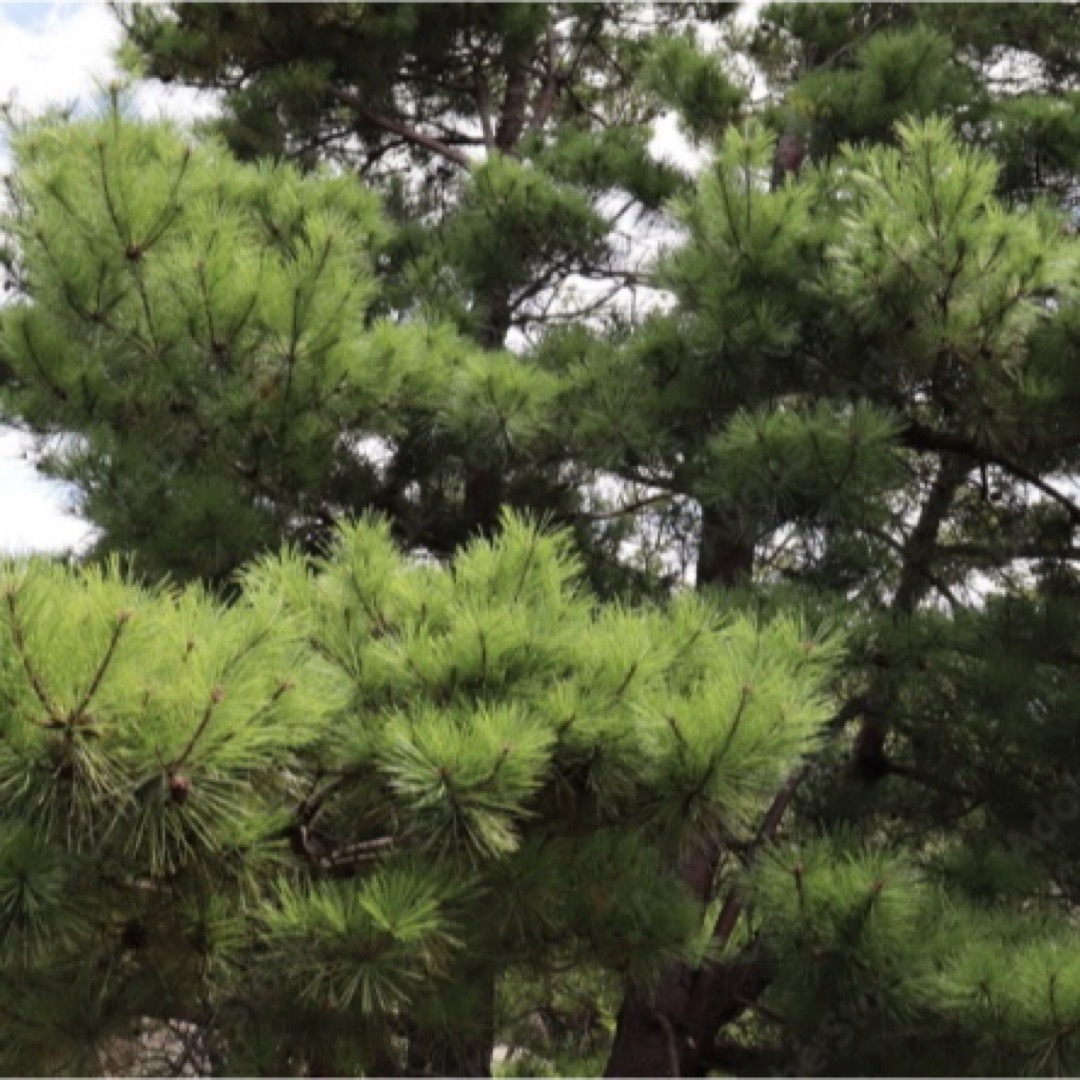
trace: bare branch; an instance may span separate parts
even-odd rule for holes
[[[576,516],[586,520],[607,520],[633,513],[652,505],[670,500],[672,496],[669,492],[662,493],[642,498],[610,511],[584,512]]]
[[[400,121],[382,114],[370,108],[353,92],[335,88],[332,93],[336,100],[347,107],[363,120],[374,126],[404,139],[409,143],[427,150],[463,168],[468,168],[470,163],[466,154],[442,140],[412,127]]]

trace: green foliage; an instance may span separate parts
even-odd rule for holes
[[[1064,936],[1015,944],[1006,958],[1002,955],[999,938],[973,944],[947,967],[942,979],[946,999],[976,1035],[976,1050],[988,1059],[996,1060],[1002,1072],[1066,1075],[1075,1069],[1079,1050],[1074,1030],[1080,1010],[1080,969],[1069,959],[1076,943]]]
[[[56,565],[6,566],[2,583],[4,734],[0,756],[0,784],[11,818],[76,855],[92,852],[124,862],[130,875],[170,873],[217,858],[226,873],[255,867],[271,835],[264,821],[271,793],[256,781],[284,765],[298,748],[311,741],[325,712],[334,706],[332,696],[314,696],[301,643],[273,603],[224,610],[196,589],[174,597],[149,594],[124,581],[118,570],[87,570],[77,579]]]
[[[458,944],[444,910],[449,898],[447,884],[436,881],[418,865],[405,870],[378,872],[361,883],[321,882],[300,888],[284,882],[262,915],[262,928],[270,947],[260,959],[270,979],[285,975],[302,999],[330,1012],[347,1010],[355,998],[361,1014],[387,1014],[408,1003],[425,981],[445,970],[449,955]]]
[[[363,311],[371,296],[370,255],[381,229],[374,199],[344,178],[304,180],[293,169],[239,167],[213,146],[190,147],[168,127],[132,127],[115,114],[100,121],[28,132],[15,142],[21,162],[15,210],[7,221],[8,235],[17,246],[17,271],[34,303],[20,303],[4,314],[4,360],[13,376],[9,404],[45,432],[74,431],[83,438],[52,456],[52,470],[84,488],[88,513],[106,527],[111,546],[145,546],[150,568],[163,563],[181,571],[227,572],[245,552],[271,542],[333,476],[345,417],[373,408],[373,388],[364,386]],[[161,534],[161,552],[143,539],[150,530]]]
[[[761,126],[727,132],[715,166],[701,180],[692,198],[677,205],[674,210],[694,241],[672,255],[659,277],[698,317],[722,333],[712,349],[728,358],[747,357],[775,354],[792,340],[792,317],[800,301],[800,287],[808,260],[815,257],[815,233],[810,218],[815,193],[810,185],[789,185],[771,194],[767,189],[775,142]],[[716,273],[722,263],[726,272]]]
[[[101,121],[52,124],[20,134],[13,145],[20,164],[7,233],[23,298],[3,315],[3,357],[8,373],[7,406],[44,435],[64,436],[47,457],[49,472],[77,484],[87,516],[104,530],[101,548],[134,550],[144,570],[223,578],[247,556],[287,538],[307,538],[345,508],[387,500],[387,470],[363,452],[364,439],[398,440],[420,428],[439,443],[444,469],[476,442],[496,456],[537,436],[551,381],[499,353],[473,358],[467,345],[441,327],[370,325],[366,317],[375,292],[371,266],[386,230],[373,195],[345,176],[305,176],[289,166],[241,165],[214,143],[191,146],[167,125],[131,125],[114,107]]]
[[[909,30],[874,34],[856,48],[851,70],[829,71],[826,67],[807,73],[791,96],[791,106],[806,117],[819,152],[833,153],[842,142],[876,141],[899,121],[906,118],[948,114],[969,103],[973,91],[971,74],[953,55],[952,41],[929,27],[918,26]]]
[[[625,189],[648,209],[657,210],[686,185],[677,167],[653,160],[649,152],[649,131],[640,127],[610,125],[600,133],[590,133],[570,127],[559,130],[552,139],[533,155],[538,165],[558,181],[579,186],[587,192],[599,195],[610,189]]]
[[[6,1069],[25,1072],[97,1072],[113,1038],[129,1035],[140,1016],[160,1016],[163,1001],[185,1002],[177,1016],[188,1016],[205,978],[230,968],[230,934],[219,907],[228,896],[234,922],[265,875],[280,865],[282,832],[300,750],[314,740],[334,707],[333,687],[320,686],[319,663],[306,647],[298,629],[269,598],[225,609],[197,588],[178,593],[145,590],[129,582],[117,567],[71,571],[40,562],[3,567],[3,700],[0,772],[5,802],[0,827]]]
[[[132,550],[134,571],[229,585],[228,606],[198,587],[147,589],[111,564],[10,566],[0,586],[0,1063],[7,1072],[151,1071],[153,1039],[166,1041],[164,1072],[484,1074],[502,1044],[502,1073],[930,1075],[1076,1072],[1078,1059],[1076,689],[1080,342],[1074,237],[1076,21],[1070,5],[769,5],[748,28],[720,5],[190,5],[121,9],[131,69],[222,93],[222,115],[197,138],[125,121],[118,103],[95,120],[42,122],[17,131],[4,255],[15,297],[0,319],[5,411],[41,437],[46,468],[75,483],[106,551]],[[703,153],[698,174],[661,162],[653,136],[674,122]]]
[[[997,171],[991,159],[961,145],[941,122],[898,127],[901,150],[877,149],[864,160],[849,154],[850,183],[856,209],[846,217],[842,243],[833,247],[831,286],[859,322],[869,327],[901,324],[905,331],[895,342],[898,350],[937,365],[953,361],[943,378],[958,381],[969,368],[974,379],[1012,378],[1035,322],[1048,314],[1042,297],[1069,281],[1075,256],[1049,213],[1008,214],[992,197]],[[962,394],[962,386],[952,384],[949,393]],[[978,387],[992,394],[993,386]]]
[[[814,944],[837,941],[837,947],[863,954],[867,960],[880,962],[898,954],[897,942],[916,931],[914,920],[920,895],[910,869],[899,860],[883,852],[851,850],[852,844],[842,837],[800,850],[775,854],[754,874],[752,895],[755,905],[770,912],[770,933],[796,938],[813,949]]]
[[[654,45],[644,76],[646,83],[664,105],[674,109],[688,132],[697,140],[714,138],[722,134],[733,119],[744,98],[744,93],[731,81],[719,59],[702,52],[694,41],[685,37],[659,38]]]
[[[799,1071],[816,1074],[838,1066],[849,1073],[860,1060],[879,1070],[900,1047],[924,1070],[950,1061],[958,1046],[994,1074],[1066,1073],[1075,1066],[1077,1048],[1072,1032],[1080,970],[1069,958],[1076,946],[1075,929],[1057,918],[1032,912],[1025,926],[997,911],[983,911],[944,898],[910,862],[893,852],[856,847],[843,835],[774,854],[753,874],[747,892],[765,925],[769,948],[788,958],[774,988],[773,1004],[783,1012]],[[923,1044],[916,1050],[909,1041],[921,1030]],[[874,1046],[865,1043],[872,1030]]]
[[[22,975],[57,1000],[55,1012],[6,1022],[9,1061],[20,1070],[84,1068],[144,1015],[194,1018],[223,1060],[283,1069],[311,1068],[305,1008],[328,1014],[327,1027],[361,1025],[360,1069],[375,1068],[401,1022],[438,1024],[464,964],[492,979],[578,961],[634,984],[653,981],[666,958],[698,956],[700,912],[677,879],[673,858],[695,819],[732,833],[748,831],[772,787],[813,746],[827,710],[818,688],[837,651],[831,639],[808,642],[794,620],[723,622],[698,600],[642,613],[599,609],[582,589],[566,534],[545,534],[509,516],[497,541],[471,544],[450,567],[411,564],[394,549],[386,523],[350,525],[315,565],[293,552],[247,571],[238,601],[226,608],[198,588],[153,592],[130,583],[116,567],[72,571],[49,563],[12,564],[4,570],[0,851],[0,942],[9,991],[0,997],[7,1017]],[[86,963],[116,969],[99,1002],[110,1021],[83,1034],[79,1058],[60,1048],[50,1057],[36,1032],[87,1006],[88,985],[67,975]],[[256,1026],[236,1013],[244,1000],[260,1002]]]
[[[826,515],[849,521],[880,509],[882,493],[899,485],[901,474],[896,452],[897,425],[891,417],[860,405],[839,416],[822,404],[812,410],[777,410],[737,414],[711,446],[713,462],[702,488],[711,498],[737,504],[741,501],[760,510],[774,500],[780,520],[814,519]]]

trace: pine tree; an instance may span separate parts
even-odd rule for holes
[[[650,454],[654,481],[704,506],[701,556],[723,526],[726,558],[698,558],[698,568],[722,583],[753,566],[758,594],[770,582],[792,581],[860,626],[835,727],[844,734],[774,807],[794,800],[792,835],[827,846],[818,887],[838,904],[832,937],[808,921],[781,942],[753,887],[755,933],[727,959],[697,972],[669,969],[666,994],[645,999],[675,1030],[675,1072],[793,1070],[831,1074],[1065,1070],[1074,1051],[1056,987],[1070,977],[1044,959],[1069,950],[1059,918],[1071,911],[1061,822],[1073,815],[1069,765],[1041,749],[1032,714],[1067,741],[1056,710],[1042,705],[1044,679],[1069,681],[1050,655],[1024,651],[1022,688],[1002,707],[1002,680],[1016,674],[1017,625],[1041,624],[1069,584],[1075,508],[1067,490],[1077,438],[1067,346],[1075,255],[1061,212],[1034,199],[1069,189],[1067,157],[1046,170],[1027,121],[1060,109],[1050,96],[1001,101],[991,72],[970,63],[1005,43],[1034,51],[1021,64],[1038,73],[1050,11],[1038,11],[1020,34],[1021,17],[950,20],[941,8],[819,7],[766,11],[782,45],[804,49],[786,100],[766,117],[807,146],[803,175],[786,177],[766,136],[729,135],[693,198],[679,210],[690,242],[659,269],[681,303],[623,345],[624,369],[644,387],[631,465]],[[879,875],[862,845],[884,843],[964,911],[937,952],[964,958],[926,963],[897,936],[875,961],[860,929],[888,888],[904,893],[904,866]],[[650,1075],[672,1060],[671,1035],[632,1002],[624,1008],[609,1073]],[[1024,990],[1004,1000],[1011,942],[1037,932],[1042,959],[1024,971]],[[989,1015],[1010,1017],[1010,1035],[974,1033],[953,1009],[983,994]],[[804,919],[811,919],[806,857],[796,850],[779,876]],[[900,115],[933,111],[963,119],[966,147],[937,122],[894,124]],[[1005,779],[1022,762],[1046,787]],[[863,899],[843,863],[864,863]],[[809,947],[817,967],[811,979],[798,952]],[[969,144],[1001,152],[1003,170]],[[599,371],[621,370],[601,349]],[[716,927],[724,944],[734,941],[730,922]],[[585,387],[603,385],[586,367]],[[749,901],[734,892],[729,911]]]
[[[669,864],[687,824],[745,839],[768,792],[816,741],[828,711],[819,686],[836,654],[835,643],[792,620],[728,619],[690,595],[664,609],[637,611],[597,605],[582,588],[566,535],[549,535],[507,517],[497,542],[473,542],[448,566],[410,562],[395,549],[385,522],[350,525],[315,564],[294,549],[248,569],[237,600],[226,608],[197,586],[163,592],[139,587],[117,566],[73,570],[50,563],[10,564],[3,569],[0,866],[2,1068],[21,1075],[112,1072],[142,1031],[142,1067],[265,1075],[472,1073],[487,1069],[495,1035],[495,985],[524,977],[648,981],[665,958],[698,958],[703,947],[697,911]]]
[[[5,317],[8,408],[39,432],[62,434],[55,465],[83,486],[110,548],[134,548],[141,568],[221,581],[246,557],[291,539],[303,548],[247,570],[226,614],[195,590],[152,610],[202,603],[239,624],[264,611],[316,702],[296,732],[250,769],[228,756],[200,775],[166,746],[147,767],[126,706],[111,714],[107,753],[90,708],[120,610],[70,648],[47,620],[81,589],[136,589],[98,570],[55,576],[40,613],[9,606],[12,754],[31,746],[64,794],[61,811],[13,765],[12,881],[31,857],[66,874],[85,845],[132,837],[123,860],[172,850],[206,781],[225,783],[237,819],[211,818],[181,850],[121,881],[168,879],[180,905],[190,869],[222,915],[198,922],[198,963],[152,927],[130,924],[116,997],[89,999],[85,947],[18,955],[41,989],[12,1030],[20,1068],[85,1068],[130,1045],[134,1019],[178,1025],[205,1071],[488,1074],[495,1042],[515,1051],[510,1070],[626,1075],[1071,1073],[1078,1068],[1076,689],[1076,242],[1073,235],[1075,30],[1070,6],[843,5],[771,6],[745,31],[708,6],[188,5],[123,12],[132,69],[224,92],[218,135],[243,157],[299,163],[240,165],[218,143],[105,120],[31,128],[18,141],[9,258],[20,301]],[[299,280],[341,317],[340,350],[308,368],[313,394],[297,403],[295,459],[279,460],[267,494],[233,475],[251,457],[259,375],[278,353],[264,347],[293,305],[268,302]],[[224,262],[219,296],[199,302],[197,255],[225,227],[237,258],[262,265],[271,287],[257,342],[219,393],[200,315],[236,310],[240,262]],[[102,825],[96,791],[123,791],[140,755],[174,831],[126,824],[142,794]],[[624,567],[624,540],[685,548],[701,595]],[[695,178],[651,158],[648,125],[668,108],[708,159]],[[619,220],[643,210],[676,233],[659,258],[629,266],[614,248]],[[581,277],[654,288],[666,302],[642,313],[613,292],[574,310],[565,294]],[[211,559],[171,493],[214,502],[229,555]],[[585,562],[574,567],[566,546],[498,513],[511,503],[569,522]],[[845,626],[826,709],[805,665],[837,650],[798,627]],[[347,238],[325,283],[306,278],[329,217]],[[168,715],[211,733],[219,678]],[[638,606],[596,605],[571,580],[582,567],[603,590],[631,595]],[[349,408],[322,410],[323,370],[345,373]],[[167,329],[167,366],[132,355],[151,326]],[[180,199],[175,230],[168,189],[186,158],[183,182],[217,200]],[[606,474],[622,483],[617,506],[596,508],[590,481]],[[258,692],[235,715],[237,745],[257,731]],[[372,507],[391,521],[333,532],[334,521]],[[76,941],[64,888],[43,889]],[[241,422],[200,435],[205,409]],[[51,1059],[52,1023],[78,1035]],[[739,90],[748,63],[757,67],[755,96]],[[448,568],[433,565],[480,532]]]
[[[1049,207],[1010,212],[993,196],[998,172],[986,154],[961,145],[941,120],[901,126],[898,146],[845,151],[836,167],[770,192],[771,146],[767,138],[731,135],[684,217],[690,239],[665,270],[684,306],[626,345],[638,378],[664,378],[664,392],[645,395],[648,408],[702,409],[669,451],[691,495],[720,501],[756,540],[758,588],[787,581],[858,626],[844,674],[844,703],[835,719],[841,735],[799,781],[792,832],[808,848],[786,858],[786,878],[767,857],[768,892],[750,891],[756,933],[745,941],[717,923],[730,956],[689,979],[670,972],[670,1018],[687,1017],[678,1069],[779,1067],[825,1073],[890,1072],[933,1072],[1046,1067],[1045,1037],[1068,1070],[1068,1035],[1039,1035],[1059,1022],[1036,1009],[1026,1033],[989,1051],[952,1009],[975,990],[953,984],[936,965],[942,952],[991,951],[981,910],[951,923],[947,950],[936,938],[934,960],[893,944],[875,957],[858,928],[875,911],[875,890],[897,889],[897,904],[916,903],[903,884],[916,863],[951,903],[1011,904],[1018,934],[1030,933],[1023,904],[1063,893],[1061,848],[1018,844],[1040,812],[1034,789],[1007,779],[997,754],[1020,755],[1064,807],[1072,803],[1069,765],[1054,753],[1048,761],[1031,726],[1033,709],[1055,739],[1066,738],[1028,668],[1010,708],[989,687],[1000,688],[1020,625],[1042,620],[1051,595],[1067,587],[1074,516],[1054,474],[1067,470],[1076,438],[1070,373],[1055,342],[1067,323],[1076,249]],[[624,1014],[610,1071],[615,1075],[656,1072],[667,1041],[633,1009]],[[832,934],[810,923],[778,943],[768,905],[786,879],[800,911],[817,888],[838,904]],[[756,1059],[730,1031],[716,1043],[716,1027],[763,1032],[738,1014],[758,997],[767,1014],[782,1017]],[[883,840],[902,860],[887,874],[871,869]],[[837,956],[810,980],[798,952],[813,947],[815,957]],[[743,1007],[718,1010],[716,985],[743,996]],[[996,927],[996,963],[1008,965],[1006,921]],[[816,886],[800,867],[822,865]],[[881,1058],[864,1045],[872,1027]],[[1054,974],[1041,999],[1053,1003]],[[724,403],[728,385],[743,403]],[[920,918],[941,919],[931,903]],[[1015,562],[1035,558],[1021,577]],[[704,859],[717,866],[722,847]]]
[[[394,324],[374,311],[374,268],[388,232],[375,196],[348,176],[302,175],[290,165],[241,164],[211,141],[195,145],[166,125],[133,125],[123,120],[123,98],[114,91],[101,119],[90,123],[52,122],[27,128],[13,139],[12,207],[4,222],[14,300],[1,319],[8,408],[45,443],[47,471],[75,484],[85,516],[101,530],[100,550],[133,552],[145,572],[226,581],[247,558],[292,539],[316,548],[339,516],[375,507],[391,514],[412,543],[443,547],[453,541],[427,524],[425,494],[406,490],[421,479],[410,458],[409,440],[431,438],[449,460],[531,443],[537,411],[551,395],[550,379],[501,352],[480,352],[443,323]]]
[[[744,91],[716,61],[695,51],[688,36],[695,21],[724,21],[733,5],[655,4],[256,5],[224,4],[122,9],[131,70],[223,93],[224,118],[213,125],[239,155],[341,163],[386,195],[395,230],[382,271],[389,285],[383,301],[396,314],[418,310],[450,320],[485,348],[531,350],[551,325],[607,320],[651,293],[630,238],[635,229],[652,227],[664,202],[690,182],[685,173],[649,153],[652,122],[670,102],[679,102],[703,134],[719,132],[740,104]],[[425,469],[445,497],[441,519],[429,530],[457,540],[475,530],[491,532],[503,504],[539,509],[578,529],[579,543],[597,548],[597,579],[610,579],[621,536],[614,518],[604,531],[581,524],[582,490],[591,479],[557,435],[540,455],[512,445],[451,470],[438,443],[415,432],[403,443],[403,456]],[[397,481],[402,489],[416,478],[406,474]]]

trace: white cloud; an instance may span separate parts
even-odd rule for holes
[[[92,528],[68,509],[74,493],[63,484],[42,478],[33,467],[29,459],[31,443],[24,435],[11,429],[0,432],[0,553],[10,555],[41,551],[57,552],[83,549],[92,538]]]
[[[85,104],[93,99],[96,86],[117,78],[120,73],[113,56],[120,40],[119,24],[103,0],[81,2],[0,4],[0,98],[13,98],[20,107],[33,113],[52,105]],[[141,115],[170,117],[183,120],[213,112],[213,96],[185,89],[148,86],[140,88],[135,98]]]
[[[111,78],[117,73],[110,57],[120,37],[114,17],[103,3],[79,3],[0,5],[0,97],[14,97],[18,104],[36,112],[49,104],[74,102],[86,96],[96,77]]]

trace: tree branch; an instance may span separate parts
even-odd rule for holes
[[[944,558],[967,558],[978,559],[1001,565],[1020,559],[1054,559],[1066,561],[1080,560],[1080,548],[1072,546],[1055,547],[1024,541],[998,549],[989,546],[972,543],[961,543],[938,545],[935,553]]]
[[[559,81],[559,75],[557,67],[554,29],[549,15],[549,21],[546,35],[545,78],[543,86],[533,106],[533,113],[528,126],[529,132],[537,132],[543,129],[554,109]]]
[[[47,691],[43,681],[30,658],[24,629],[17,613],[16,598],[18,590],[14,587],[9,587],[3,592],[8,610],[13,643],[22,663],[29,682],[36,698],[42,706],[50,720],[56,723],[60,723],[60,716]]]
[[[937,431],[920,424],[911,423],[900,434],[900,444],[908,449],[959,454],[981,461],[992,463],[1039,490],[1063,507],[1074,525],[1080,525],[1080,506],[1027,467],[968,437]]]
[[[330,92],[336,100],[350,109],[360,118],[373,126],[400,137],[411,144],[429,151],[463,168],[468,168],[470,163],[468,156],[462,151],[431,135],[416,129],[407,124],[378,112],[365,105],[356,94],[342,89],[334,89]]]
[[[962,606],[958,598],[944,581],[925,566],[920,563],[909,563],[912,573],[921,577],[938,591],[946,600],[954,611],[959,611]],[[906,553],[904,545],[892,537],[884,530],[868,525],[865,530],[872,536],[884,543],[903,557]]]
[[[104,654],[89,684],[80,701],[71,714],[73,720],[79,720],[97,692],[111,664],[123,632],[131,617],[131,612],[124,610],[118,612],[112,634]]]
[[[664,492],[635,500],[625,505],[612,510],[591,512],[583,512],[575,516],[581,519],[590,521],[607,520],[623,516],[662,502],[669,501],[672,496],[670,492]]]

